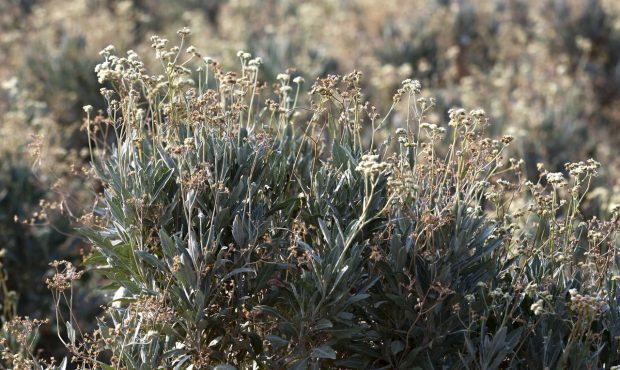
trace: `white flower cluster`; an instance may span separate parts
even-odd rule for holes
[[[100,55],[104,56],[105,61],[96,65],[94,70],[97,75],[99,83],[103,83],[105,81],[124,78],[133,81],[141,79],[146,71],[143,62],[139,58],[136,52],[132,50],[127,51],[127,57],[119,57],[113,54],[115,50],[113,46],[109,45],[100,52]]]
[[[602,299],[595,297],[587,295],[582,295],[578,293],[577,289],[569,289],[569,293],[571,298],[570,308],[574,311],[578,313],[582,313],[589,316],[593,316],[599,312],[603,307],[605,303]]]
[[[366,154],[362,156],[361,160],[356,168],[357,171],[362,172],[365,176],[370,177],[374,177],[378,175],[382,172],[386,170],[390,167],[388,163],[382,162],[378,162],[379,155]]]
[[[538,316],[544,312],[544,301],[541,299],[540,299],[530,306],[530,308],[534,313],[534,315]]]
[[[448,125],[452,127],[457,127],[460,125],[465,123],[468,119],[465,109],[459,108],[453,108],[448,111],[449,117],[449,121]]]
[[[237,57],[238,57],[243,60],[249,60],[252,56],[251,54],[242,50],[241,50],[237,52]]]
[[[246,68],[250,71],[255,73],[258,72],[259,66],[263,64],[263,62],[262,58],[258,57],[254,58],[247,61],[247,66]]]
[[[567,182],[564,178],[563,174],[559,172],[551,172],[546,174],[546,178],[547,180],[552,186],[561,188],[566,186]]]
[[[442,136],[446,131],[445,127],[441,127],[436,124],[424,122],[420,124],[420,128],[426,130],[427,133],[430,138],[436,138]]]
[[[571,175],[576,177],[583,174],[596,175],[599,168],[600,168],[601,164],[593,159],[590,159],[585,162],[581,161],[576,163],[567,163],[565,166],[568,171]]]
[[[403,88],[405,91],[411,94],[420,94],[422,88],[421,83],[417,80],[407,79],[402,82]]]

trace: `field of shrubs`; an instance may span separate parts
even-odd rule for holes
[[[542,0],[538,1],[408,0],[221,0],[4,0],[0,6],[0,369],[620,369],[620,155],[620,3],[612,0]]]

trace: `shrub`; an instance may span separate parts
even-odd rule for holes
[[[512,137],[486,138],[489,122],[483,110],[451,109],[447,127],[433,120],[434,99],[425,96],[418,81],[404,80],[385,116],[363,99],[360,72],[316,79],[307,102],[300,93],[303,80],[288,73],[279,74],[272,90],[259,81],[261,60],[240,51],[241,71],[225,72],[215,60],[204,58],[191,46],[184,50],[189,30],[180,30],[181,46],[167,47],[167,40],[155,37],[151,41],[164,70],[158,75],[149,75],[135,52],[118,58],[111,46],[103,51],[105,61],[95,68],[101,81],[109,81],[115,90],[101,90],[108,106],[107,115],[94,117],[90,106],[85,107],[95,175],[104,189],[97,208],[81,230],[94,246],[85,263],[109,279],[110,304],[96,331],[82,335],[71,315],[74,303],[66,293],[80,274],[71,264],[55,264],[59,272],[50,282],[57,298],[69,305],[69,316],[56,318],[68,328],[65,343],[83,366],[111,368],[399,368],[604,367],[617,363],[618,274],[614,252],[618,213],[605,220],[583,218],[580,205],[600,165],[593,160],[565,165],[567,174],[546,171],[541,165],[537,184],[523,178],[523,161],[504,156]],[[395,110],[403,113],[402,127],[388,132],[384,124]],[[94,132],[109,132],[117,144],[109,148]]]
[[[206,1],[99,1],[31,0],[0,3],[0,78],[3,89],[0,93],[0,246],[4,249],[7,284],[5,308],[20,303],[2,318],[3,328],[19,316],[48,317],[53,301],[40,283],[50,271],[49,260],[67,258],[74,261],[80,240],[66,220],[49,211],[47,221],[37,204],[59,205],[74,212],[91,204],[83,179],[74,177],[72,165],[79,169],[87,152],[86,132],[79,132],[83,104],[93,104],[91,134],[96,162],[114,160],[102,138],[109,126],[105,116],[94,117],[103,105],[92,69],[97,50],[109,42],[111,33],[117,46],[136,49],[144,57],[152,31],[172,36],[179,22],[190,23],[202,36],[193,42],[228,69],[236,63],[232,48],[242,48],[264,57],[259,79],[275,83],[279,72],[292,65],[298,69],[289,73],[313,81],[315,77],[361,68],[367,76],[357,82],[367,99],[384,104],[403,79],[415,76],[437,97],[437,107],[420,120],[441,126],[441,116],[453,105],[486,107],[493,122],[478,138],[515,135],[516,146],[502,151],[502,157],[523,157],[526,163],[501,174],[508,184],[487,173],[469,180],[490,182],[470,208],[481,207],[481,226],[471,225],[484,236],[484,228],[493,227],[493,239],[507,227],[513,237],[505,235],[493,256],[494,266],[484,266],[484,272],[505,279],[476,288],[476,294],[495,294],[495,312],[510,303],[497,301],[500,292],[515,295],[530,286],[519,308],[509,312],[520,320],[528,305],[541,314],[509,330],[545,321],[520,336],[519,353],[505,360],[546,357],[545,364],[555,364],[561,351],[581,357],[566,344],[580,335],[566,319],[572,311],[561,311],[553,318],[546,310],[557,307],[558,295],[573,299],[565,286],[579,287],[579,294],[612,300],[616,257],[595,240],[600,233],[611,251],[615,226],[608,216],[616,201],[615,135],[612,129],[617,114],[618,49],[620,8],[614,1],[464,2],[437,1],[347,2],[336,6],[333,1]],[[383,225],[386,233],[359,240],[365,258],[382,258],[361,271],[378,279],[368,290],[369,296],[349,311],[367,327],[375,353],[366,347],[358,351],[377,357],[376,349],[394,342],[395,359],[411,351],[399,348],[411,339],[384,328],[414,328],[410,333],[426,333],[433,325],[426,316],[403,309],[377,314],[377,308],[389,311],[376,294],[419,281],[415,266],[404,277],[395,272],[389,249],[398,237],[403,245],[424,245],[423,250],[441,250],[436,258],[424,257],[430,269],[454,262],[442,248],[427,239],[446,241],[447,235],[423,234],[420,228],[439,217],[444,231],[457,226],[455,212],[425,211],[425,205],[411,202],[440,198],[419,186],[420,178],[405,185],[418,187],[402,205],[390,204],[372,225]],[[313,247],[330,243],[311,233],[320,221],[304,219],[307,207],[326,216],[321,220],[333,233],[334,217],[344,217],[347,223],[361,215],[345,206],[353,203],[354,185],[339,181],[345,171],[331,168],[345,154],[331,142],[347,143],[322,125],[330,122],[339,128],[338,117],[345,109],[336,90],[328,111],[318,114],[314,126],[305,130],[322,95],[313,95],[314,106],[300,94],[296,118],[284,115],[291,129],[273,140],[306,140],[295,165],[281,164],[298,183],[311,184],[316,173],[336,177],[338,184],[327,189],[349,189],[347,194],[313,206],[318,193],[294,182],[285,187],[288,198],[303,194],[292,214],[297,223],[268,221],[289,229],[300,223],[311,230],[300,240]],[[417,121],[405,132],[409,139],[394,130],[405,126],[406,114],[410,112],[419,95],[408,104],[407,93],[375,131],[365,118],[349,165],[356,167],[364,154],[380,155],[375,161],[389,163],[382,177],[392,180],[380,185],[383,206],[407,173],[395,171],[390,157],[408,151],[395,143],[401,135],[406,142],[428,144],[429,137],[417,134]],[[573,183],[554,190],[536,164],[541,161],[551,173],[560,171],[569,182],[575,181],[564,164],[593,156],[607,164],[597,180],[583,179],[578,199],[573,200]],[[266,119],[272,114],[265,99],[278,95],[260,82],[253,103],[255,113],[267,108],[260,119],[254,112],[245,137],[253,151],[252,140],[279,127]],[[603,305],[601,319],[592,327],[607,340],[598,361],[608,367],[614,363],[613,309]],[[99,284],[83,278],[74,288],[73,304],[81,322],[94,319],[93,308],[86,296],[97,293]],[[34,169],[25,149],[30,133],[44,136],[46,166]],[[431,163],[447,169],[453,129],[448,125],[442,139],[433,141],[436,155]],[[30,342],[35,359],[43,346],[46,354],[64,355],[55,348],[54,331],[44,324],[37,346]],[[435,339],[418,336],[424,339],[409,346],[423,348],[414,363],[421,364],[420,356],[442,356]],[[470,338],[477,352],[480,335],[499,333],[490,323],[484,329],[470,323],[477,321],[468,317],[464,326],[480,332]],[[140,97],[146,120],[140,129],[148,129],[150,117],[156,112],[166,119],[171,113],[159,107],[148,109],[149,99]],[[460,283],[464,290],[455,289],[454,308],[467,311],[468,283]],[[456,332],[443,307],[432,318],[442,322],[439,333]],[[547,266],[552,252],[568,250],[574,257]],[[188,231],[168,225],[165,232],[186,242]],[[535,269],[526,274],[512,270],[522,262],[531,260]],[[310,153],[316,157],[313,168],[296,169]],[[447,350],[446,359],[428,361],[451,364],[459,350]],[[494,322],[502,313],[490,315],[478,306],[473,312]],[[493,214],[496,196],[512,199]],[[144,68],[152,72],[160,61],[146,57]],[[200,133],[185,130],[175,145]],[[384,358],[376,361],[394,367],[402,360]],[[553,202],[552,192],[556,193],[558,209],[542,214]],[[550,268],[560,282],[554,289],[548,278]],[[209,70],[211,83],[201,89],[219,91]],[[371,151],[386,139],[390,140],[383,152]],[[405,313],[406,321],[390,322],[394,314]],[[248,111],[229,105],[220,112],[241,110],[246,119]],[[14,103],[13,89],[28,96]],[[464,363],[482,365],[468,353]],[[418,291],[404,301],[417,305]],[[81,220],[95,220],[106,212],[100,211]],[[74,324],[85,332],[90,331],[88,323]],[[419,149],[419,165],[429,156]],[[13,343],[11,351],[29,355]],[[417,251],[405,260],[415,264]],[[554,348],[547,334],[561,343]],[[402,217],[413,224],[401,228]],[[36,327],[16,323],[14,329]],[[370,302],[377,302],[376,309],[364,308]],[[591,258],[595,252],[610,260]],[[585,163],[591,177],[594,164]],[[525,177],[540,185],[525,185]],[[133,108],[116,117],[131,116]],[[112,98],[128,97],[126,90]],[[514,257],[529,250],[528,257]],[[445,191],[453,196],[456,186]],[[337,346],[339,356],[347,351]],[[171,183],[181,176],[171,175]],[[385,282],[384,275],[396,279]],[[590,272],[603,271],[601,277]],[[240,131],[233,127],[230,136]],[[592,286],[581,284],[590,279]]]

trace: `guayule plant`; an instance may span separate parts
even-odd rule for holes
[[[111,46],[102,52],[104,60],[96,69],[99,79],[114,88],[101,90],[109,108],[97,116],[86,106],[94,175],[104,188],[92,215],[81,229],[94,248],[85,265],[109,279],[110,303],[95,332],[83,335],[71,317],[56,319],[67,327],[65,342],[77,361],[87,368],[293,368],[326,368],[389,369],[394,368],[607,367],[617,362],[617,271],[615,247],[618,213],[606,220],[584,220],[578,208],[599,165],[594,161],[567,165],[568,175],[543,171],[537,184],[522,179],[522,161],[503,158],[512,136],[495,140],[485,137],[489,122],[483,110],[451,109],[447,127],[431,115],[436,102],[422,93],[419,81],[405,80],[384,117],[363,98],[360,72],[316,79],[307,100],[301,92],[303,80],[291,70],[278,75],[271,89],[260,81],[260,59],[240,51],[240,71],[228,72],[191,46],[184,49],[190,30],[179,30],[180,46],[168,47],[168,40],[153,36],[152,43],[163,72],[150,76],[136,52],[119,58]],[[57,274],[56,297],[67,297],[77,273],[71,265]]]

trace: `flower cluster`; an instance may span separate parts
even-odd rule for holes
[[[570,298],[570,308],[575,312],[582,315],[589,317],[595,317],[601,310],[605,306],[605,301],[601,298],[588,295],[583,295],[577,292],[579,291],[573,288],[569,290]]]
[[[391,168],[389,164],[385,162],[378,162],[379,155],[368,154],[364,154],[356,168],[357,171],[361,172],[364,176],[373,178],[378,176],[381,173]]]

